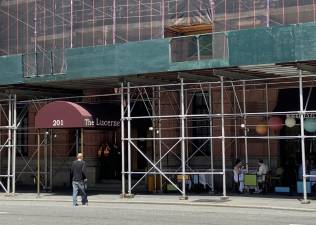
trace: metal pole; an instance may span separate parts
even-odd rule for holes
[[[70,18],[71,16],[70,20],[71,24],[70,25],[70,48],[73,48],[73,0],[70,1],[71,7],[71,13]]]
[[[209,139],[210,143],[210,148],[211,166],[211,173],[212,171],[211,178],[211,191],[214,192],[214,173],[213,175],[214,169],[214,164],[213,147],[213,138]],[[213,110],[212,105],[212,95],[211,84],[208,85],[209,89],[208,93],[209,99],[209,112],[211,115]],[[210,116],[209,124],[210,126],[209,130],[210,134],[210,137],[212,137],[213,133],[213,118]]]
[[[114,45],[116,42],[116,0],[113,0],[113,22],[112,35],[112,39]]]
[[[2,151],[0,151],[0,166],[1,164],[0,169],[0,174],[2,174]],[[2,135],[2,131],[0,131],[0,145],[2,145],[2,137],[1,139]],[[1,120],[1,114],[0,117],[0,125],[2,121]]]
[[[50,51],[50,59],[51,63],[50,61],[51,65],[51,75],[54,75],[54,55],[53,51]]]
[[[234,147],[235,145],[235,159],[239,158],[238,157],[238,140],[239,139],[235,138],[234,143],[235,143]],[[236,107],[236,98],[238,98],[238,97],[236,92],[234,92],[235,97],[233,99],[233,108],[235,116],[237,114]],[[234,133],[235,137],[237,137],[237,118],[238,117],[234,116]]]
[[[8,157],[7,174],[7,191],[8,195],[10,193],[11,179],[11,150],[12,142],[11,135],[12,117],[12,96],[10,93],[9,97],[9,101],[8,124],[11,127],[8,130]]]
[[[45,131],[44,142],[44,179],[45,177],[44,184],[45,188],[47,191],[48,183],[48,133],[49,132]]]
[[[267,0],[266,16],[267,21],[266,22],[266,27],[269,27],[270,25],[270,0]]]
[[[35,9],[34,16],[34,48],[35,60],[34,58],[35,66],[35,70],[36,70],[34,75],[38,75],[37,54],[37,40],[38,42],[37,38],[38,34],[37,36],[37,0],[35,0],[34,3],[34,11]]]
[[[125,151],[124,140],[125,136],[124,121],[124,85],[122,81],[121,86],[121,161],[122,165],[121,163],[122,186],[122,190],[121,197],[123,198],[125,195]]]
[[[38,129],[37,132],[37,197],[40,197],[40,134]]]
[[[224,91],[223,76],[220,77],[221,83],[221,114],[222,114],[221,118],[221,122],[222,138],[222,157],[223,181],[223,194],[222,198],[227,199],[226,190],[226,170],[225,153],[225,134],[224,111]]]
[[[12,193],[13,195],[15,194],[15,190],[16,172],[16,146],[17,124],[17,119],[16,102],[16,96],[14,93],[13,102],[13,127],[14,125],[13,132],[13,141],[12,158]]]
[[[244,117],[244,134],[245,138],[244,140],[245,154],[246,170],[248,173],[248,146],[247,133],[248,127],[247,129],[247,124],[246,107],[246,86],[245,81],[241,82],[243,83],[243,109],[244,113],[243,111]]]
[[[304,199],[302,202],[303,204],[310,203],[307,199],[306,180],[306,173],[305,154],[305,141],[304,122],[304,114],[305,116],[303,105],[303,95],[302,72],[300,69],[299,74],[299,88],[300,106],[300,119],[301,127],[300,125],[301,131],[301,142],[302,160],[303,178],[303,186],[304,194],[303,192],[304,198]]]
[[[53,187],[53,133],[51,128],[49,131],[50,142],[49,142],[50,158],[50,169],[49,167],[50,173],[49,171],[50,175],[50,179],[49,177],[50,183],[49,181],[50,185],[50,190],[52,193]]]
[[[130,103],[131,105],[130,98],[130,84],[128,81],[127,86],[127,111],[128,131],[128,195],[126,196],[131,197],[133,196],[131,192],[131,110]]]
[[[199,62],[201,60],[200,55],[200,37],[199,35],[196,39],[197,43],[197,58]]]
[[[158,125],[159,133],[158,138],[159,138],[158,142],[159,150],[159,161],[160,159],[159,165],[159,169],[162,170],[162,164],[161,160],[162,156],[162,145],[161,140],[162,142],[161,137],[162,137],[161,130],[161,120],[162,119],[158,118]],[[158,116],[162,115],[161,114],[161,100],[160,85],[158,88]],[[160,174],[160,191],[162,191],[162,177]]]
[[[78,155],[79,151],[79,131],[80,130],[76,129],[76,155]]]
[[[185,200],[189,198],[186,195],[185,180],[186,182],[185,176],[186,174],[185,163],[185,117],[184,112],[185,114],[184,107],[184,89],[183,78],[181,78],[181,86],[180,95],[181,113],[181,153],[182,171],[182,197],[180,197],[181,200]]]
[[[186,89],[184,92],[184,111],[186,115],[189,109],[187,108],[188,106],[188,92]],[[186,160],[189,156],[189,147],[188,149],[189,143],[189,139],[186,139],[185,142],[185,154]],[[185,119],[185,134],[189,135],[188,121],[187,116]]]
[[[83,149],[84,141],[84,131],[82,127],[81,129],[81,144],[80,148],[81,146],[81,151],[80,151],[84,156],[84,147]]]
[[[270,144],[270,140],[269,138],[267,139],[268,149],[268,163],[270,169],[271,167],[271,151]],[[269,112],[269,104],[268,89],[268,85],[267,83],[265,89],[266,99],[265,97],[266,103],[266,111]],[[267,133],[268,137],[270,136],[270,129],[266,129],[268,130]],[[267,118],[268,120],[268,115]]]
[[[156,125],[157,121],[156,118],[154,118],[152,119],[152,123],[153,131],[152,129],[153,145],[153,163],[156,164]],[[155,96],[156,98],[155,91],[155,87],[153,87],[152,90],[153,95],[152,106],[152,116],[156,116],[156,108],[155,103],[156,105]],[[157,178],[156,174],[154,174],[154,191],[158,190],[157,189],[157,184],[156,180]]]
[[[162,38],[165,38],[165,31],[164,33],[165,29],[165,1],[163,1],[165,0],[161,1],[161,6],[162,10],[161,8],[162,13],[160,14],[162,14],[161,17],[162,15],[161,26]]]

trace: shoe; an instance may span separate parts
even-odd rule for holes
[[[72,206],[75,207],[79,206],[80,205],[76,204],[74,205]]]

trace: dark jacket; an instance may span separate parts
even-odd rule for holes
[[[82,181],[87,178],[86,173],[86,165],[84,161],[82,160],[77,160],[72,163],[71,172],[72,181]]]

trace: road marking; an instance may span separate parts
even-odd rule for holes
[[[304,225],[302,224],[288,224],[291,225]]]
[[[9,212],[0,212],[0,214],[7,214]]]

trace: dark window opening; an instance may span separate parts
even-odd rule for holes
[[[193,131],[192,132],[193,137],[209,137],[210,135],[210,121],[205,119],[206,118],[202,118],[200,119],[194,119],[192,122]],[[208,98],[205,98],[202,93],[197,93],[194,98],[193,101],[193,108],[192,113],[195,114],[209,114],[207,105],[209,104]],[[209,142],[205,143],[205,139],[196,139],[194,140],[193,141],[192,152],[195,152],[199,147],[200,149],[197,153],[196,151],[196,156],[200,156],[205,155],[209,156],[210,154],[210,144]],[[203,93],[207,96],[207,92]]]
[[[16,155],[19,156],[27,156],[28,154],[28,146],[27,148],[28,142],[28,129],[27,131],[28,123],[28,116],[27,107],[23,107],[21,108],[17,108],[17,121],[21,123],[20,124],[17,130],[17,134],[16,139],[17,137],[17,141],[16,148],[17,146],[17,151]]]

